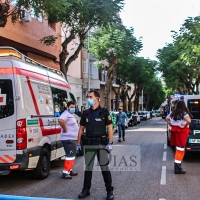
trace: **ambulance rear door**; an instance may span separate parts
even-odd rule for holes
[[[189,135],[186,147],[186,150],[196,151],[200,151],[200,98],[195,98],[195,96],[194,94],[194,99],[188,99],[186,103],[187,106],[193,117],[191,123],[189,127],[191,131],[191,133]]]
[[[16,98],[15,89],[15,84],[13,62],[8,59],[0,59],[0,170],[2,170],[4,165],[6,164],[10,165],[9,164],[14,162],[16,159],[16,107],[15,96]]]

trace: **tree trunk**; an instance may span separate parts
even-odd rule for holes
[[[0,3],[0,27],[5,27],[6,23],[7,23],[8,12],[10,8],[10,5],[6,2],[4,3]]]
[[[115,104],[115,110],[118,110],[119,106],[119,102],[120,92],[120,87],[119,87],[115,90],[113,86],[112,89],[114,91],[115,95],[115,101],[116,99]],[[117,90],[117,91],[116,92],[116,90]]]
[[[136,88],[134,88],[134,90],[130,97],[129,96],[127,91],[128,105],[128,110],[131,111],[132,111],[132,108],[131,101],[135,95],[136,93]]]
[[[75,39],[75,34],[70,34],[70,36],[65,39],[61,46],[62,46],[62,50],[60,54],[59,53],[60,61],[60,69],[64,75],[66,77],[67,77],[67,73],[68,69],[66,68],[65,64],[67,57],[69,54],[68,50],[67,49],[68,44],[74,39]]]
[[[83,47],[84,45],[84,35],[81,35],[79,36],[80,42],[76,50],[73,55],[71,55],[65,64],[66,72],[67,74],[70,65],[72,62],[78,58],[79,53]]]
[[[117,59],[113,59],[113,62],[109,68],[108,67],[107,74],[107,80],[105,84],[105,90],[104,95],[105,93],[104,97],[105,95],[105,105],[108,109],[112,109],[110,107],[110,97],[109,97],[112,85],[112,81],[114,80],[114,77],[116,73],[116,68],[118,63],[118,59],[116,58]]]

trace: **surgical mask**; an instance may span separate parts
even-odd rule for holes
[[[71,114],[75,113],[75,108],[70,108],[69,111]]]
[[[95,104],[95,103],[94,99],[88,99],[88,103],[90,106],[94,106]]]

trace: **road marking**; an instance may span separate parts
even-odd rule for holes
[[[163,161],[166,161],[167,156],[167,152],[163,152]]]
[[[50,198],[36,197],[21,196],[9,195],[0,195],[0,199],[9,200],[73,200],[71,199],[64,199]]]
[[[161,198],[158,200],[165,200],[167,199]]]
[[[167,144],[165,142],[164,147],[164,149],[167,149]]]
[[[166,166],[162,166],[161,178],[160,183],[162,185],[166,185]]]

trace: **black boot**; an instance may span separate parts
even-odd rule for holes
[[[174,173],[177,174],[184,174],[187,172],[185,171],[181,168],[181,163],[174,163]]]
[[[113,200],[114,198],[113,191],[107,191],[107,199],[105,200]]]
[[[81,199],[82,199],[90,195],[90,191],[87,189],[83,188],[82,192],[79,194],[78,198]]]

